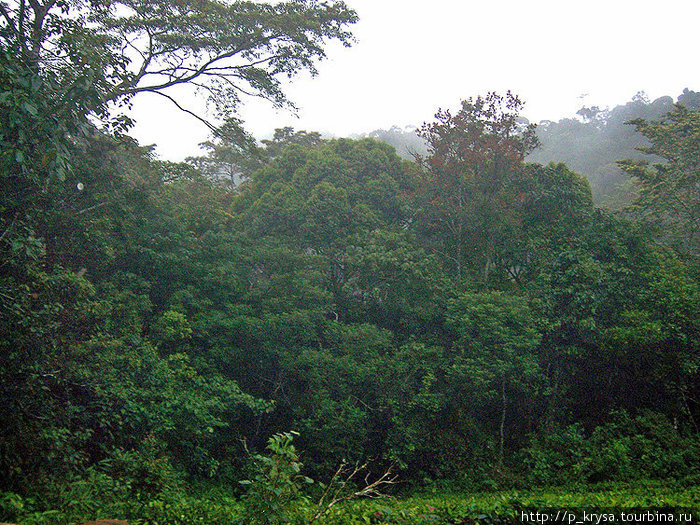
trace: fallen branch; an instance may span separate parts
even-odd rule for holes
[[[339,466],[318,502],[315,513],[308,522],[309,525],[326,515],[333,507],[343,502],[363,498],[375,498],[388,497],[381,490],[395,483],[398,478],[392,471],[395,465],[391,465],[379,478],[372,482],[369,481],[371,474],[368,469],[368,463],[351,467],[344,463]],[[364,487],[356,489],[347,486],[363,472],[366,472],[363,482]]]

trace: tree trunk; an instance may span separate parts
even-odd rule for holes
[[[493,234],[489,234],[487,241],[486,252],[486,259],[484,267],[483,280],[484,287],[487,287],[490,272],[493,262],[495,250],[495,241]]]
[[[501,395],[502,407],[500,424],[499,433],[499,449],[498,466],[499,470],[503,470],[504,452],[504,430],[506,418],[506,414],[507,402],[505,390],[506,383],[506,379],[504,375],[501,382]]]

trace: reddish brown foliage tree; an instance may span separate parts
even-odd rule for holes
[[[509,92],[504,96],[492,93],[463,101],[460,110],[454,115],[448,110],[438,110],[435,122],[424,124],[419,133],[429,143],[429,156],[420,159],[425,169],[418,196],[421,207],[420,225],[432,240],[432,248],[454,266],[457,278],[462,278],[466,265],[473,269],[479,268],[486,284],[494,266],[497,247],[504,242],[510,231],[517,227],[519,210],[523,194],[520,183],[522,179],[524,157],[538,145],[533,126],[519,116],[523,104],[518,97]]]

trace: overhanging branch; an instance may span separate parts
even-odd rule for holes
[[[194,117],[205,125],[213,132],[217,132],[217,127],[213,124],[202,117],[198,115],[194,112],[185,108],[181,105],[172,97],[160,91],[154,90],[149,90],[144,92],[157,94],[164,97],[170,101],[180,110]]]

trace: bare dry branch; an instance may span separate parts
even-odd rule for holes
[[[216,133],[218,128],[214,125],[194,112],[185,108],[178,103],[174,98],[160,91],[147,91],[150,93],[154,93],[164,97],[169,100],[179,109],[184,112],[189,114],[207,126],[212,132]]]
[[[397,482],[398,476],[393,473],[394,464],[390,465],[380,477],[374,481],[370,482],[371,473],[368,468],[369,464],[365,463],[351,467],[344,463],[338,467],[316,506],[316,513],[308,520],[309,525],[325,516],[335,506],[346,501],[364,498],[376,498],[389,497],[381,491]],[[362,489],[349,486],[360,473],[365,473]]]

